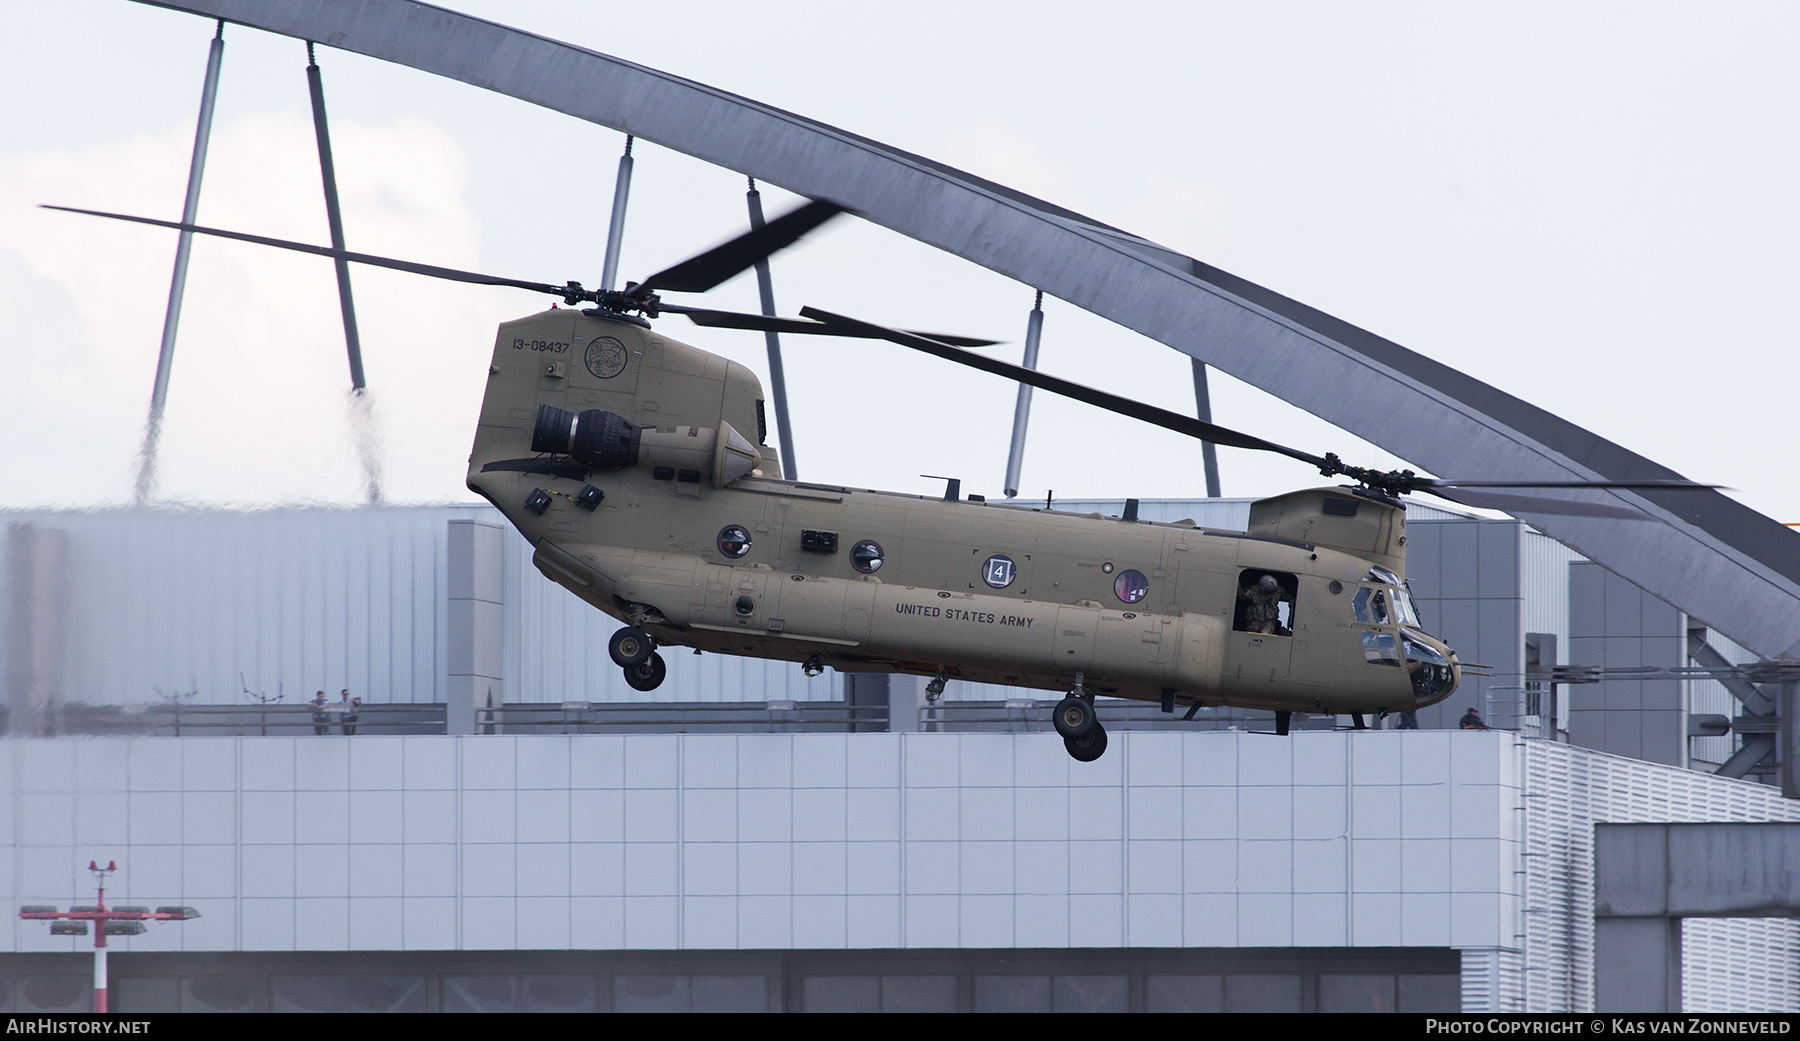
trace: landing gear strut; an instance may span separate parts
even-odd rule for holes
[[[653,690],[660,686],[666,677],[666,663],[659,653],[652,651],[648,658],[642,664],[624,669],[625,680],[633,689],[645,692]]]
[[[667,664],[656,651],[654,638],[638,627],[626,627],[617,631],[609,640],[609,654],[613,661],[622,668],[627,684],[636,690],[646,692],[658,688],[666,678]]]
[[[1064,740],[1066,749],[1072,757],[1081,762],[1092,762],[1102,755],[1106,747],[1106,733],[1096,716],[1091,698],[1083,689],[1083,675],[1077,672],[1069,694],[1056,705],[1053,711],[1053,725]]]

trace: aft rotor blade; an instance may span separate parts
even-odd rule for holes
[[[978,369],[1202,440],[1229,447],[1272,452],[1324,469],[1330,465],[1328,460],[1197,419],[1042,373],[1025,367],[974,354],[919,335],[891,329],[804,306],[800,314],[845,331],[843,335],[858,335],[882,339],[973,368]]]
[[[138,223],[257,244],[331,258],[341,258],[352,262],[467,283],[518,288],[560,296],[568,295],[568,287],[502,277],[336,249],[275,238],[144,217],[45,204],[42,208]]]
[[[654,274],[629,290],[627,295],[640,299],[655,291],[686,292],[703,292],[754,266],[757,262],[788,246],[844,209],[833,203],[815,200],[763,226]]]
[[[853,332],[808,319],[797,319],[674,305],[664,302],[659,307],[660,311],[682,314],[700,326],[787,333],[878,338],[876,333],[857,331]],[[908,330],[911,334],[960,347],[977,347],[990,346],[1000,342],[995,340]]]

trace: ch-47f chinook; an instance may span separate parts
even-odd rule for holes
[[[521,281],[172,222],[76,210],[468,282],[534,289],[590,309],[551,309],[499,327],[466,483],[498,508],[535,547],[534,563],[548,577],[625,625],[610,638],[610,655],[636,690],[655,690],[667,673],[658,646],[794,661],[808,671],[899,672],[930,676],[934,695],[948,678],[1066,691],[1052,718],[1072,757],[1092,762],[1107,746],[1092,700],[1098,694],[1176,705],[1228,705],[1273,710],[1284,734],[1290,713],[1383,714],[1441,702],[1457,688],[1463,666],[1449,646],[1423,630],[1405,584],[1405,492],[1426,491],[1471,505],[1636,517],[1619,506],[1493,493],[1482,488],[1547,486],[1542,483],[1438,480],[1350,466],[963,350],[992,341],[903,332],[808,308],[797,321],[667,304],[658,293],[707,290],[794,241],[840,209],[819,201],[619,292]],[[704,325],[881,338],[1227,446],[1276,452],[1355,482],[1258,500],[1243,532],[997,504],[783,480],[766,436],[762,385],[749,369],[661,334],[647,319],[679,312]]]

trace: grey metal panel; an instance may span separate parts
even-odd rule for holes
[[[1520,545],[1524,526],[1514,521],[1486,521],[1477,523],[1479,554],[1478,560],[1480,596],[1484,598],[1511,598],[1520,596]]]
[[[1669,914],[1667,891],[1669,882],[1667,827],[1660,824],[1598,824],[1594,833],[1595,916],[1661,916]]]
[[[1608,636],[1638,635],[1643,633],[1643,597],[1642,590],[1614,573],[1608,573],[1605,580],[1605,616],[1606,632]]]
[[[1686,713],[1678,710],[1654,710],[1641,713],[1643,759],[1679,766],[1688,766]]]
[[[405,0],[192,0],[161,5],[307,39],[456,79],[635,135],[805,195],[836,199],[872,221],[1000,272],[1183,351],[1440,474],[1546,480],[1575,477],[1623,480],[1678,476],[1666,468],[1438,362],[1226,272],[1011,189],[791,113],[585,49]],[[1528,515],[1535,526],[1706,620],[1765,657],[1800,647],[1800,536],[1718,493],[1590,493],[1635,504],[1665,523]]]
[[[1800,823],[1726,823],[1692,823],[1597,824],[1595,830],[1595,915],[1600,916],[1751,917],[1800,917]]]
[[[1453,521],[1439,523],[1440,545],[1444,559],[1468,563],[1474,566],[1462,566],[1445,570],[1442,574],[1441,596],[1458,598],[1476,598],[1479,594],[1478,529],[1481,523],[1477,521]]]
[[[1606,604],[1605,595],[1606,571],[1598,565],[1583,561],[1572,562],[1568,569],[1569,607],[1569,636],[1573,639],[1583,639],[1602,636],[1606,631]],[[1584,663],[1599,663],[1590,659],[1580,659]],[[1579,659],[1570,658],[1571,664]]]
[[[1681,964],[1682,934],[1680,919],[1601,918],[1595,922],[1595,987],[1594,1012],[1674,1013],[1682,1010]]]
[[[1478,660],[1493,671],[1493,685],[1519,685],[1522,681],[1524,645],[1523,631],[1520,626],[1520,602],[1515,599],[1496,597],[1476,601],[1478,613]]]
[[[1406,580],[1416,600],[1437,599],[1443,597],[1442,539],[1441,534],[1445,524],[1434,522],[1430,523],[1409,523],[1407,530],[1406,563]],[[1429,630],[1437,620],[1433,618],[1422,618]]]

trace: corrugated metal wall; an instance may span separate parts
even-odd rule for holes
[[[531,548],[491,506],[472,505],[366,508],[296,508],[255,511],[140,509],[0,513],[0,527],[25,524],[66,533],[61,700],[102,704],[156,703],[245,704],[259,694],[294,704],[323,689],[334,700],[342,687],[372,703],[444,701],[447,629],[446,526],[451,519],[475,519],[505,527],[503,640],[508,702],[809,700],[842,698],[842,678],[834,673],[808,680],[796,665],[674,651],[668,655],[669,679],[653,694],[631,690],[606,654],[606,641],[617,624],[542,577],[531,564]]]
[[[246,689],[292,702],[346,687],[369,701],[428,702],[441,700],[445,520],[482,511],[476,507],[361,509],[304,508],[247,512],[153,509],[6,514],[5,522],[63,530],[68,548],[64,581],[63,700],[113,704],[181,699],[197,703],[244,703]]]
[[[1603,822],[1800,821],[1800,805],[1781,798],[1780,790],[1541,741],[1520,741],[1525,782],[1522,803],[1527,856],[1523,857],[1525,904],[1522,915],[1526,1012],[1592,1011],[1594,935],[1593,824]],[[1800,1006],[1800,922],[1776,919],[1688,920],[1683,925],[1683,1010],[1698,1012],[1769,1011]]]

